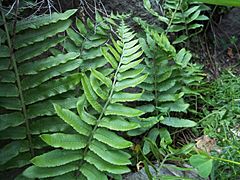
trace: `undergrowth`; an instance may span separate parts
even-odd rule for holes
[[[95,10],[93,19],[79,17],[77,8],[61,13],[52,13],[20,20],[9,15],[1,9],[0,28],[0,136],[1,143],[0,158],[0,168],[2,172],[12,170],[17,172],[15,179],[86,179],[90,180],[99,179],[122,179],[122,175],[128,173],[142,161],[149,179],[175,179],[174,175],[170,176],[163,176],[160,172],[161,168],[168,167],[167,163],[172,163],[174,168],[182,172],[189,171],[197,173],[200,177],[206,178],[210,175],[211,179],[239,178],[239,119],[239,86],[240,78],[229,71],[210,84],[203,83],[205,76],[201,66],[195,62],[191,52],[187,48],[192,37],[201,32],[204,22],[208,17],[203,13],[210,8],[206,5],[180,0],[169,0],[165,1],[160,12],[153,9],[150,0],[144,0],[144,5],[148,12],[157,18],[161,27],[151,24],[137,17],[133,18],[140,27],[136,33],[127,23],[130,19],[129,15],[114,13],[104,17],[102,12]],[[192,138],[189,143],[185,142],[180,146],[177,137],[173,139],[172,134],[186,130],[197,132],[198,136],[205,135],[216,140],[217,144],[207,151],[198,147],[200,143],[207,143],[199,140],[195,145]],[[155,176],[149,172],[150,165],[156,171]],[[183,174],[177,178],[189,179],[188,175]],[[17,6],[15,15],[19,15]]]
[[[200,123],[204,134],[216,139],[216,144],[220,152],[215,152],[214,155],[220,158],[227,159],[236,162],[240,162],[239,140],[240,136],[240,119],[239,121],[240,113],[240,106],[239,102],[240,98],[239,92],[240,84],[240,78],[229,70],[223,73],[222,75],[213,82],[207,85],[207,89],[206,90],[210,93],[204,94],[204,108],[202,114],[202,119]],[[229,178],[236,179],[240,178],[239,174],[240,168],[239,164],[232,163],[220,161],[216,161],[214,164],[212,173],[211,175],[212,179],[225,179]]]

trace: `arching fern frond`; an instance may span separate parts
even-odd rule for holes
[[[70,18],[77,10],[70,10],[63,13],[53,13],[52,16],[47,15],[41,16],[37,16],[27,20],[17,21],[16,29],[13,28],[12,23],[6,23],[3,12],[2,17],[5,22],[5,28],[0,30],[1,41],[0,48],[0,61],[0,109],[1,113],[0,118],[0,137],[4,145],[0,151],[0,165],[1,171],[3,170],[22,167],[30,163],[31,157],[38,153],[38,150],[47,145],[39,139],[38,135],[47,132],[63,132],[68,126],[62,122],[59,118],[55,116],[56,113],[51,103],[59,103],[62,107],[75,108],[78,99],[74,97],[73,91],[80,82],[81,75],[76,71],[82,63],[79,53],[73,52],[65,53],[64,50],[59,54],[55,56],[49,56],[48,50],[53,47],[60,47],[60,43],[65,41],[66,38],[60,35],[71,26],[71,22]],[[67,77],[62,75],[68,73]]]
[[[59,105],[55,104],[55,110],[60,118],[75,130],[70,133],[64,133],[44,134],[40,136],[46,143],[55,148],[61,148],[35,157],[32,161],[34,165],[25,170],[23,174],[30,178],[46,178],[50,177],[63,178],[67,177],[71,179],[74,177],[78,179],[107,179],[107,175],[114,176],[123,174],[130,171],[127,165],[131,165],[130,156],[125,149],[131,147],[132,143],[121,136],[117,133],[135,129],[139,127],[139,124],[128,120],[129,117],[138,117],[144,114],[143,111],[133,108],[123,103],[125,100],[130,102],[139,98],[142,93],[135,93],[125,92],[128,88],[135,87],[147,79],[147,74],[142,73],[144,69],[140,69],[136,66],[142,61],[141,57],[142,51],[134,32],[129,28],[122,21],[117,33],[118,35],[118,40],[112,39],[112,46],[110,43],[105,47],[101,47],[101,53],[103,54],[105,63],[100,67],[91,69],[90,73],[82,73],[81,81],[84,93],[79,99],[77,106],[78,115],[74,112],[64,108]],[[51,158],[58,158],[52,161]],[[129,97],[124,100],[124,96]],[[65,157],[61,158],[63,153]]]
[[[192,127],[196,125],[196,123],[192,121],[175,117],[177,113],[185,113],[190,105],[184,101],[187,92],[185,88],[190,89],[194,83],[201,81],[203,77],[201,70],[196,67],[194,68],[190,61],[192,56],[190,52],[185,50],[184,48],[177,52],[175,48],[170,43],[167,37],[163,34],[159,34],[155,31],[146,34],[146,41],[142,38],[140,39],[140,43],[147,57],[142,65],[145,69],[145,72],[149,72],[150,76],[141,84],[137,86],[145,90],[140,100],[144,105],[137,108],[154,115],[150,118],[145,119],[145,124],[138,120],[135,121],[140,123],[142,128],[141,128],[128,132],[128,134],[133,136],[141,134],[150,129],[158,122],[167,126],[178,127]],[[159,131],[153,138],[151,130],[147,136],[156,140],[159,135]],[[149,153],[149,148],[144,147],[150,145],[145,142],[143,151],[145,154]],[[152,117],[157,117],[158,121],[157,121]]]

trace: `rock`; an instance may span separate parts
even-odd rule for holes
[[[240,49],[240,12],[240,8],[233,8],[233,9],[229,11],[226,15],[224,15],[222,19],[218,25],[217,34],[218,38],[223,42],[219,43],[223,45],[219,48],[227,47],[230,43],[230,39],[235,38],[236,40],[236,46],[237,44]]]
[[[194,170],[190,171],[182,171],[178,170],[175,168],[176,166],[172,164],[165,164],[163,168],[162,167],[158,175],[159,176],[163,175],[167,176],[170,176],[179,177],[180,180],[182,178],[180,177],[190,178],[196,180],[205,180],[199,176],[198,175]],[[138,172],[134,173],[130,173],[123,177],[123,180],[147,180],[149,179],[144,169],[144,168]],[[149,170],[153,177],[156,177],[156,171],[152,168],[154,167],[149,166]],[[189,165],[185,165],[185,167],[190,168],[190,166]],[[158,170],[158,165],[156,165],[155,166]]]

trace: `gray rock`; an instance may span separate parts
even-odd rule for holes
[[[230,40],[234,35],[237,40],[237,44],[239,48],[240,46],[240,8],[234,8],[231,10],[225,15],[224,15],[222,19],[218,25],[217,32],[218,39],[222,41],[220,44],[222,44],[222,46],[220,46],[220,48],[224,48],[222,47],[223,45],[226,47],[230,44]]]
[[[163,168],[162,167],[158,174],[158,177],[161,177],[161,175],[170,176],[179,177],[179,180],[183,179],[182,178],[182,177],[194,179],[192,180],[204,180],[203,178],[199,177],[197,173],[194,170],[190,171],[182,171],[178,170],[175,168],[173,168],[177,166],[170,164],[165,164]],[[148,177],[144,169],[144,168],[138,172],[134,173],[130,173],[123,177],[123,180],[148,180]],[[157,176],[156,171],[152,168],[154,167],[149,166],[149,170],[153,177],[155,177]],[[185,167],[190,167],[189,165],[185,165]],[[158,165],[156,165],[155,166],[158,170]]]

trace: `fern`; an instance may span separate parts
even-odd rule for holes
[[[0,56],[0,109],[1,113],[0,118],[0,138],[4,145],[0,151],[0,168],[3,170],[22,167],[30,163],[31,157],[38,153],[41,148],[46,147],[46,144],[41,141],[37,135],[48,132],[61,132],[68,128],[55,114],[54,108],[51,104],[55,102],[61,105],[62,107],[75,108],[77,100],[74,96],[73,90],[80,82],[81,75],[76,71],[82,62],[79,58],[79,53],[72,52],[66,53],[62,52],[55,56],[46,57],[46,53],[50,48],[58,46],[67,39],[60,34],[70,27],[71,23],[70,18],[77,10],[70,10],[63,13],[53,13],[51,17],[48,15],[38,16],[27,20],[17,21],[16,28],[10,23],[6,24],[4,13],[2,11],[2,18],[6,27],[0,30],[1,37],[0,46],[1,51]],[[68,73],[67,77],[62,75]]]
[[[142,51],[137,39],[135,39],[135,33],[122,22],[117,32],[118,36],[117,42],[114,38],[111,39],[113,45],[107,44],[107,46],[101,47],[101,52],[104,57],[104,63],[99,67],[91,68],[90,72],[82,73],[81,78],[82,87],[84,92],[77,103],[77,109],[78,115],[74,112],[64,108],[57,104],[53,105],[58,115],[62,120],[74,129],[67,133],[62,133],[44,134],[40,137],[48,144],[57,149],[33,158],[32,161],[34,165],[25,170],[23,174],[30,178],[46,178],[53,177],[67,179],[73,179],[74,177],[80,179],[107,179],[107,175],[118,179],[120,175],[130,171],[127,165],[131,164],[130,158],[130,154],[124,150],[133,144],[117,134],[117,132],[124,132],[138,128],[140,124],[129,121],[127,118],[138,117],[144,114],[144,112],[126,105],[124,102],[130,102],[138,99],[142,93],[131,93],[125,90],[131,87],[135,87],[147,78],[147,74],[142,73],[143,69],[136,68],[141,61]]]
[[[145,72],[149,72],[148,78],[141,84],[137,86],[145,90],[140,100],[142,105],[137,108],[146,112],[152,117],[150,118],[146,118],[144,122],[136,119],[135,122],[139,122],[141,124],[141,128],[127,132],[129,135],[134,136],[142,134],[148,130],[150,131],[148,135],[150,137],[155,134],[154,138],[156,140],[160,133],[153,133],[154,129],[150,130],[155,124],[160,123],[164,125],[175,127],[192,127],[196,125],[196,123],[190,120],[182,119],[175,117],[177,113],[185,113],[190,105],[184,101],[185,93],[190,93],[185,86],[189,88],[203,78],[201,70],[195,67],[190,72],[189,70],[193,65],[189,62],[192,56],[190,52],[182,48],[178,53],[176,50],[170,43],[164,34],[159,35],[156,31],[151,31],[151,35],[147,33],[146,41],[141,37],[140,42],[146,56],[144,64],[140,65],[145,68]],[[143,148],[148,150],[143,152],[146,154],[149,152],[149,148],[144,147],[150,145],[145,142]]]
[[[202,30],[203,24],[200,23],[201,21],[208,20],[208,17],[203,14],[204,11],[209,10],[210,10],[208,6],[201,4],[194,4],[194,3],[183,0],[168,0],[163,3],[162,8],[162,14],[159,13],[154,10],[153,9],[149,0],[143,0],[145,9],[158,19],[159,21],[164,23],[166,25],[165,28],[165,32],[177,33],[178,39],[177,37],[173,43],[174,44],[176,44],[184,42],[188,39],[200,32]],[[143,22],[137,18],[136,21],[141,25]],[[145,31],[149,25],[144,27]]]

